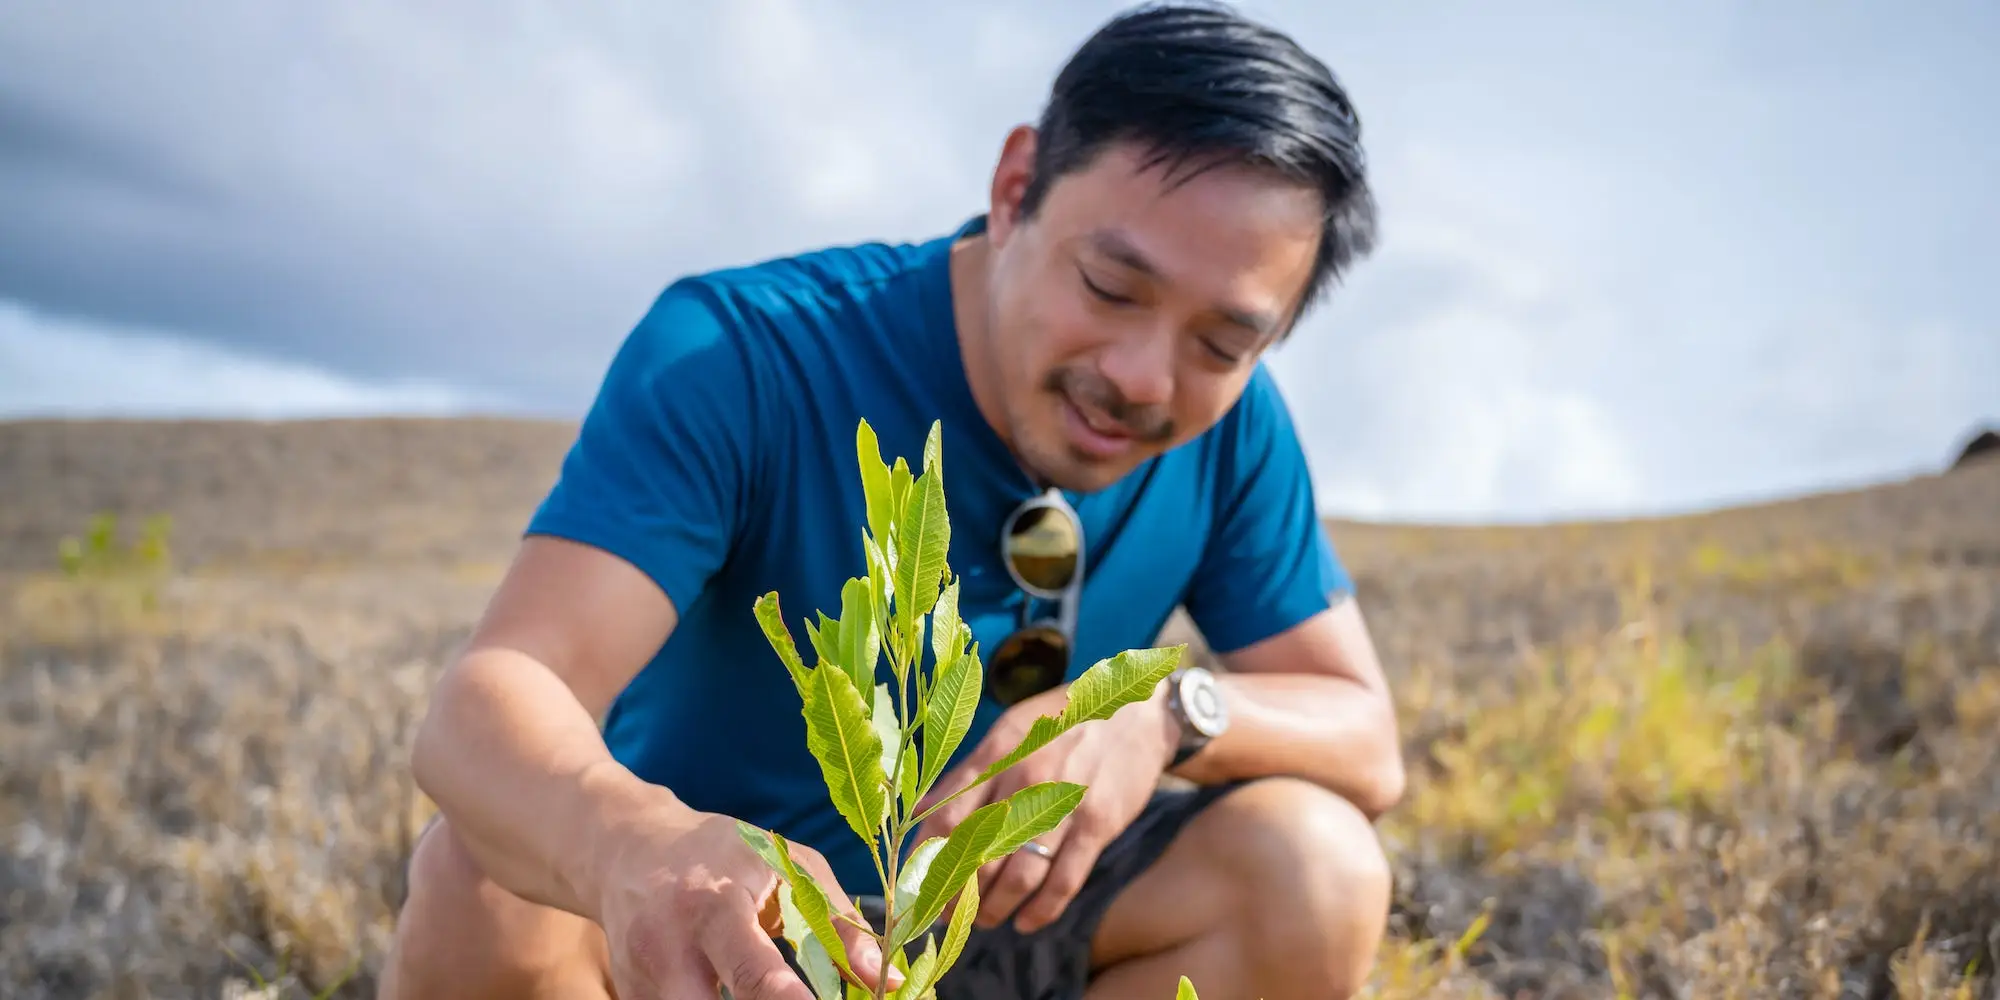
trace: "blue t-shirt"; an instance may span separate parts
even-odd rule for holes
[[[984,225],[976,218],[951,235],[917,243],[838,247],[685,278],[667,288],[619,348],[554,486],[527,528],[604,548],[651,576],[678,609],[678,625],[606,715],[604,735],[616,760],[695,808],[739,817],[821,850],[849,893],[879,892],[871,855],[831,805],[818,765],[805,746],[800,696],[753,615],[753,602],[774,589],[805,661],[815,660],[802,621],[821,611],[838,618],[844,581],[867,573],[862,537],[866,514],[855,451],[856,426],[864,417],[876,432],[887,465],[901,455],[918,471],[931,422],[941,420],[944,477],[951,527],[949,570],[961,578],[961,612],[987,656],[1015,625],[1022,596],[1000,562],[998,539],[1008,512],[1039,491],[976,408],[964,371],[950,298],[947,252],[953,240]],[[1320,611],[1350,583],[1319,523],[1304,456],[1277,386],[1260,366],[1238,404],[1211,430],[1095,494],[1067,493],[1083,521],[1086,570],[1071,676],[1121,650],[1150,646],[1176,606],[1184,605],[1212,648],[1225,652],[1271,636]],[[1001,709],[987,699],[958,754],[970,753]]]

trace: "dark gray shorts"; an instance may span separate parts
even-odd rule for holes
[[[1081,1000],[1090,981],[1092,941],[1102,917],[1122,890],[1159,859],[1190,818],[1236,787],[1239,783],[1189,789],[1164,789],[1157,792],[1138,818],[1104,849],[1076,897],[1056,921],[1032,933],[1020,933],[1009,922],[992,929],[975,928],[961,956],[937,988],[938,1000]],[[865,897],[861,901],[862,914],[879,929],[883,917],[879,898]],[[945,925],[942,920],[931,931],[941,939]],[[790,957],[788,946],[781,940],[778,947]],[[921,937],[909,952],[921,950]]]

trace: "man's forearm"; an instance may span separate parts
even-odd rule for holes
[[[600,862],[611,854],[603,840],[638,816],[665,813],[669,821],[692,814],[665,790],[645,784],[611,758],[592,716],[553,672],[526,655],[501,648],[475,651],[455,664],[441,681],[416,739],[413,765],[417,783],[451,820],[453,829],[491,879],[521,897],[596,919]]]
[[[1402,795],[1404,774],[1392,706],[1384,695],[1346,678],[1304,674],[1260,673],[1225,673],[1218,677],[1230,714],[1230,728],[1173,773],[1199,784],[1277,775],[1292,775],[1311,780],[1349,799],[1371,819],[1390,809]]]

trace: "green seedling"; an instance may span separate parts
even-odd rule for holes
[[[881,884],[885,912],[881,929],[861,925],[905,978],[896,1000],[927,999],[961,954],[979,906],[977,871],[1059,825],[1080,804],[1086,786],[1062,781],[1037,782],[973,812],[948,835],[928,838],[903,857],[901,847],[926,818],[959,796],[988,782],[1074,727],[1108,718],[1121,707],[1149,696],[1177,665],[1186,646],[1129,650],[1095,663],[1069,686],[1062,711],[1036,719],[1017,746],[951,795],[918,812],[971,727],[985,680],[979,648],[959,613],[959,584],[946,562],[951,530],[945,496],[939,423],[933,422],[917,474],[902,457],[886,465],[872,427],[863,419],[855,437],[868,523],[861,530],[866,573],[844,583],[839,617],[804,621],[815,663],[806,665],[773,591],[755,601],[754,613],[801,696],[809,749],[819,764],[834,807],[870,849]],[[856,983],[835,920],[852,920],[833,906],[825,888],[794,862],[784,836],[740,822],[740,835],[777,874],[784,935],[819,1000],[863,1000],[872,994]],[[1183,976],[1176,1000],[1194,1000],[1193,986]],[[884,659],[893,684],[876,679]],[[885,981],[871,997],[890,997]]]

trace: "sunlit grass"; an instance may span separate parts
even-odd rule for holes
[[[1531,656],[1517,671],[1476,676],[1448,669],[1419,669],[1398,688],[1407,729],[1419,734],[1409,798],[1382,826],[1411,862],[1456,868],[1481,885],[1515,887],[1482,898],[1501,918],[1572,903],[1547,880],[1571,872],[1595,888],[1591,912],[1564,932],[1575,945],[1516,937],[1505,945],[1446,948],[1451,922],[1407,931],[1423,900],[1399,898],[1404,918],[1383,949],[1376,977],[1378,996],[1483,996],[1536,953],[1583,953],[1588,996],[1985,997],[2000,939],[2000,755],[2000,663],[1973,664],[1942,655],[1930,637],[1914,637],[1890,672],[1900,696],[1917,706],[1941,706],[1930,729],[1891,753],[1842,742],[1843,722],[1870,710],[1863,678],[1802,671],[1799,650],[1781,641],[1745,648],[1663,631],[1662,613],[1637,598],[1653,591],[1643,563],[1626,597],[1627,623],[1607,636]]]
[[[1338,527],[1392,674],[1411,767],[1409,796],[1380,826],[1398,876],[1395,914],[1365,995],[1372,999],[1547,997],[1995,998],[2000,936],[2000,569],[1993,508],[1961,484],[1951,503],[1925,507],[1917,493],[1873,513],[1861,499],[1666,521],[1531,528]],[[0,932],[0,996],[370,997],[402,889],[402,861],[430,806],[406,779],[407,741],[429,683],[477,610],[507,552],[465,544],[388,566],[304,546],[65,573],[53,545],[36,571],[0,577]],[[455,517],[408,500],[397,552],[427,553],[420,534]],[[326,537],[303,508],[288,521],[301,538]],[[1973,485],[2000,497],[1998,467]],[[315,514],[352,530],[347,508]]]

